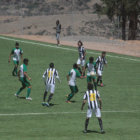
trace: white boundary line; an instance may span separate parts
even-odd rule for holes
[[[57,45],[52,45],[46,44],[35,42],[30,41],[26,41],[18,39],[14,39],[6,37],[4,37],[0,36],[0,39],[8,40],[15,41],[19,41],[25,43],[32,44],[33,45],[37,45],[49,47],[53,48],[66,50],[70,51],[74,51],[77,52],[77,50],[68,48],[64,48],[56,46]],[[140,60],[138,59],[129,58],[125,57],[116,56],[110,55],[106,55],[109,57],[121,59],[129,60],[137,62],[140,62]],[[100,53],[98,53],[87,51],[87,53],[93,54],[100,55]]]
[[[0,116],[27,116],[36,115],[34,116],[39,115],[59,115],[64,114],[62,115],[67,114],[84,114],[87,112],[48,112],[46,113],[18,113],[4,114],[0,114]],[[132,111],[102,111],[102,113],[136,113],[140,112],[140,111],[136,110]]]

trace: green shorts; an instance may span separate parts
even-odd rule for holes
[[[88,83],[91,82],[96,79],[96,76],[87,76],[87,81]]]
[[[15,65],[19,65],[19,61],[13,60],[13,62]]]
[[[76,86],[70,86],[71,92],[72,93],[77,93],[78,91],[78,87]]]
[[[25,78],[20,78],[20,82],[22,83],[22,86],[27,87],[29,87],[31,85],[29,81]]]

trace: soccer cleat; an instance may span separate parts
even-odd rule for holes
[[[45,106],[49,107],[49,103],[47,102],[46,101]]]
[[[32,98],[30,97],[26,97],[26,100],[30,100],[31,102]]]
[[[15,93],[14,95],[17,97],[18,97],[20,96]]]
[[[45,106],[45,102],[42,102],[42,106]]]
[[[102,88],[104,86],[102,82],[100,85]]]
[[[87,130],[83,130],[83,133],[87,133]]]
[[[106,132],[103,130],[101,130],[101,134],[104,134]]]
[[[70,103],[72,102],[67,100],[66,103]]]

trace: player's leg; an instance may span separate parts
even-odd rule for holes
[[[14,95],[18,97],[19,95],[22,91],[22,90],[26,88],[26,86],[24,82],[23,78],[20,78],[20,83],[21,81],[22,87],[17,91],[18,92]]]
[[[82,73],[82,71],[80,67],[81,63],[81,62],[80,58],[78,58],[77,63],[78,67],[78,71],[79,71],[81,75]]]
[[[57,45],[61,44],[60,43],[60,39],[59,41],[60,35],[60,33],[56,33],[56,35]]]
[[[86,133],[87,133],[88,123],[89,125],[89,120],[92,116],[92,111],[93,110],[89,109],[87,111],[87,116],[85,122],[85,127],[83,132]]]
[[[50,94],[48,100],[47,99],[48,105],[51,100],[54,94],[55,89],[55,85],[53,83],[50,88]]]
[[[100,81],[100,85],[103,86],[102,77],[102,71],[100,70],[98,70],[98,75],[97,82],[97,86]]]
[[[105,133],[105,131],[103,129],[103,125],[101,117],[101,112],[99,108],[98,107],[95,111],[95,114],[98,119],[99,124],[101,131],[101,133]]]
[[[27,88],[27,92],[26,97],[27,100],[32,100],[32,98],[30,96],[32,86],[31,85],[29,81],[26,80],[28,79],[24,79],[24,82]]]
[[[81,61],[82,71],[82,75],[85,79],[85,60],[83,60]]]
[[[69,104],[71,99],[74,95],[74,93],[78,92],[76,88],[76,86],[70,86],[71,93],[68,95],[67,101]]]
[[[26,88],[26,86],[21,80],[22,86],[17,92],[17,93],[14,95],[18,97],[19,95],[22,91],[22,90]]]
[[[17,75],[18,61],[13,60],[15,61],[13,61],[14,65],[14,68],[12,72],[12,75],[15,76]]]
[[[50,85],[48,84],[46,84],[46,87],[43,98],[43,102],[42,105],[46,105],[45,104],[46,97],[50,88]]]
[[[93,82],[95,89],[96,91],[97,89],[97,87],[96,76],[93,76]]]

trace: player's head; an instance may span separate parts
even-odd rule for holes
[[[56,26],[57,25],[60,23],[58,19],[56,22]]]
[[[83,45],[83,44],[81,40],[79,40],[78,43],[78,47],[84,46]]]
[[[89,63],[93,63],[94,59],[94,57],[89,57]]]
[[[23,60],[23,63],[26,65],[28,65],[29,60],[26,58]]]
[[[49,64],[50,68],[54,68],[54,63],[51,63]]]
[[[16,41],[15,46],[18,50],[19,46],[19,43],[17,42]]]
[[[87,85],[88,90],[93,90],[93,85],[94,84],[88,83],[88,87]]]
[[[78,66],[75,62],[73,65],[74,70],[75,69],[79,68],[78,67]]]
[[[102,57],[105,57],[106,53],[104,50],[102,53]]]

